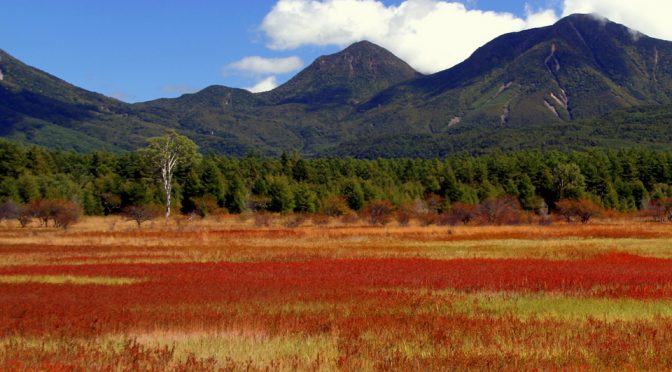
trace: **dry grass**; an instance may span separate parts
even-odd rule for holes
[[[67,231],[31,226],[25,230],[6,223],[0,229],[0,369],[17,370],[87,369],[94,365],[99,369],[210,370],[221,368],[234,370],[541,369],[658,369],[672,364],[672,282],[668,281],[667,259],[672,259],[672,225],[635,221],[605,220],[587,225],[519,226],[385,226],[347,225],[337,219],[322,227],[306,222],[298,227],[287,227],[286,217],[272,217],[269,227],[257,228],[251,218],[222,216],[203,220],[153,221],[138,229],[133,222],[117,218],[87,218]],[[553,270],[555,278],[544,276]]]
[[[132,278],[112,277],[96,277],[84,276],[62,275],[0,275],[0,284],[13,284],[30,283],[51,284],[58,285],[62,284],[81,285],[101,285],[112,286],[136,284],[141,282],[141,280]]]
[[[154,221],[138,230],[134,223],[116,217],[104,218],[87,218],[67,231],[34,227],[26,229],[7,226],[0,229],[0,266],[41,265],[73,265],[113,263],[121,264],[146,263],[278,261],[291,261],[321,258],[395,257],[400,258],[421,257],[435,259],[468,258],[515,258],[520,257],[554,259],[583,258],[610,251],[630,252],[640,255],[664,258],[672,257],[672,225],[642,222],[604,222],[587,225],[517,226],[399,227],[343,226],[336,219],[329,226],[318,226],[255,228],[252,222],[229,216],[210,219],[187,221],[172,221],[168,226],[162,221]]]

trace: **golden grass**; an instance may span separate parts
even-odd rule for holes
[[[490,317],[505,316],[512,316],[523,320],[532,318],[582,322],[591,319],[609,322],[621,321],[625,322],[644,321],[652,321],[658,318],[672,318],[672,301],[666,300],[653,300],[645,301],[633,299],[617,298],[618,299],[574,297],[555,294],[549,294],[539,293],[535,294],[505,293],[480,293],[476,294],[465,295],[459,300],[452,303],[452,310],[462,312],[466,314],[482,314]]]
[[[402,258],[419,257],[435,259],[464,258],[517,258],[521,257],[555,259],[581,258],[608,251],[625,251],[640,255],[664,258],[672,258],[672,225],[642,222],[605,222],[587,225],[519,226],[400,227],[344,226],[337,222],[325,227],[306,226],[292,229],[284,228],[255,228],[248,222],[232,216],[191,221],[172,221],[168,226],[161,220],[146,224],[139,231],[133,222],[116,217],[88,217],[68,231],[35,227],[24,229],[5,225],[0,230],[0,266],[109,264],[244,261],[288,261],[325,258],[390,257]]]
[[[165,346],[174,347],[177,359],[185,360],[190,354],[202,359],[213,358],[220,367],[230,360],[241,365],[252,360],[254,369],[292,370],[291,365],[272,365],[273,362],[296,359],[303,365],[311,365],[320,360],[321,367],[326,370],[335,370],[335,361],[338,356],[337,338],[325,334],[312,336],[302,335],[271,336],[258,332],[235,331],[214,333],[203,331],[192,332],[178,331],[158,331],[150,333],[144,333],[136,336],[136,340],[140,343],[150,347],[160,347]]]
[[[60,275],[0,275],[0,284],[13,284],[34,283],[60,285],[62,284],[81,285],[101,285],[110,286],[129,285],[142,282],[142,280],[133,278],[113,277],[98,277],[82,276]]]
[[[115,217],[88,217],[68,231],[35,227],[25,228],[0,226],[0,266],[45,265],[118,264],[145,263],[149,264],[191,262],[291,261],[321,258],[395,257],[400,258],[420,257],[434,259],[467,258],[520,258],[569,259],[582,258],[609,251],[624,251],[640,255],[663,258],[672,258],[672,225],[646,222],[615,222],[584,225],[522,226],[466,226],[450,227],[434,226],[386,227],[329,225],[324,227],[307,226],[296,228],[257,228],[230,216],[223,218],[176,222],[166,225],[161,221],[155,221],[138,230],[134,223]]]

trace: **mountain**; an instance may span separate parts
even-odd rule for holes
[[[642,105],[668,104],[672,102],[672,43],[648,37],[626,27],[591,15],[571,15],[551,26],[503,35],[480,48],[466,60],[453,68],[394,87],[379,94],[360,108],[360,113],[365,113],[363,121],[382,122],[389,126],[404,127],[427,133],[449,132],[451,127],[478,124],[504,127],[545,122],[563,122],[602,115],[616,109]],[[410,105],[412,110],[404,109]]]
[[[289,81],[269,92],[254,94],[243,90],[217,86],[212,86],[194,94],[185,95],[176,99],[164,99],[135,105],[134,109],[142,114],[143,119],[188,131],[202,144],[217,151],[241,155],[251,151],[276,154],[280,151],[298,150],[308,154],[313,154],[342,140],[348,134],[342,132],[341,123],[346,117],[356,111],[356,105],[370,99],[379,92],[392,86],[421,76],[406,63],[388,51],[372,43],[364,41],[352,45],[338,53],[320,57]]]
[[[383,90],[402,82],[422,76],[406,63],[385,49],[367,41],[363,41],[354,44],[339,53],[320,57],[308,67],[286,83],[275,89],[261,95],[271,102],[280,104],[295,103],[330,106],[341,105],[355,105],[373,96]]]
[[[0,135],[24,143],[31,143],[53,148],[81,151],[90,151],[100,149],[115,151],[128,147],[126,143],[141,143],[149,136],[161,133],[163,129],[160,125],[141,122],[133,117],[133,111],[130,105],[111,98],[76,87],[45,72],[26,65],[0,49]]]
[[[269,155],[296,150],[308,156],[324,155],[369,157],[384,156],[437,156],[464,151],[475,153],[533,148],[576,149],[580,148],[646,145],[664,147],[669,141],[668,124],[672,117],[672,42],[654,39],[623,26],[593,15],[571,15],[550,26],[500,36],[474,52],[468,59],[453,68],[430,75],[421,75],[392,53],[370,42],[362,41],[334,54],[321,57],[283,85],[271,91],[254,94],[244,90],[215,85],[182,97],[129,104],[75,87],[51,75],[31,67],[0,51],[0,135],[17,141],[79,151],[102,149],[115,151],[144,147],[146,138],[160,134],[166,128],[174,128],[196,141],[201,147],[223,153],[241,155],[252,152]]]

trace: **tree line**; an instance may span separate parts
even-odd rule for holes
[[[68,201],[78,204],[86,215],[109,215],[140,206],[165,206],[169,195],[175,210],[195,214],[257,212],[341,214],[351,211],[362,212],[374,202],[384,201],[397,211],[412,206],[434,211],[439,214],[467,206],[483,205],[486,201],[509,198],[528,211],[559,210],[565,200],[584,200],[600,207],[621,211],[633,211],[648,207],[672,196],[672,152],[637,149],[614,151],[599,150],[579,152],[529,151],[481,156],[462,154],[439,159],[387,159],[367,160],[348,158],[303,158],[297,153],[284,154],[278,158],[264,158],[252,155],[240,158],[223,156],[212,153],[189,155],[176,164],[167,189],[156,159],[143,150],[123,153],[96,152],[85,154],[48,150],[35,146],[22,146],[0,139],[0,201],[26,205],[43,199]]]

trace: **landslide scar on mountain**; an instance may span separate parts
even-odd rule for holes
[[[561,90],[561,95],[562,96],[558,97],[552,92],[550,92],[550,97],[554,100],[560,105],[567,110],[568,110],[568,99],[564,90]]]
[[[555,43],[553,43],[551,47],[551,51],[549,56],[545,59],[544,63],[549,71],[556,79],[557,77],[555,73],[559,71],[561,67],[559,62],[555,56],[555,51],[556,53],[557,48]],[[549,62],[551,62],[551,59],[554,64],[552,69],[550,65],[549,67]]]
[[[556,108],[550,103],[546,100],[544,100],[544,103],[547,108],[559,119],[561,119],[559,113],[558,113]]]
[[[551,97],[555,100],[567,111],[570,120],[573,120],[574,118],[569,106],[569,100],[557,73],[560,71],[561,67],[559,60],[556,57],[557,47],[556,43],[551,43],[551,50],[549,56],[545,59],[544,63],[548,71],[553,77],[561,91],[561,97],[559,98],[553,93],[551,91]],[[545,100],[546,105],[552,107],[552,111],[556,116],[560,117],[556,109]]]
[[[499,89],[497,93],[495,94],[493,98],[495,98],[499,96],[502,93],[513,85],[513,83],[512,81],[502,85]]]
[[[657,71],[660,59],[660,55],[658,50],[657,47],[654,47],[654,61],[653,72],[652,76],[654,81],[657,82]],[[1,73],[0,71],[0,75],[1,77]]]

